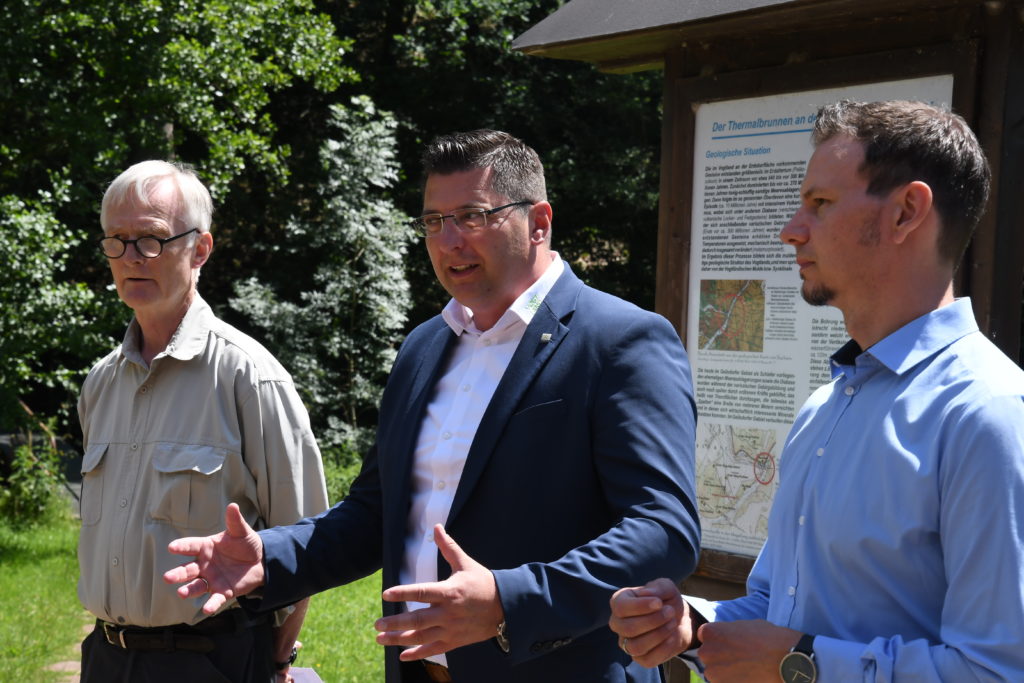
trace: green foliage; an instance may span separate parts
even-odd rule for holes
[[[384,649],[375,642],[374,621],[381,616],[381,576],[378,572],[360,580],[313,596],[299,639],[304,644],[296,664],[300,667],[313,667],[323,681],[331,683],[364,683],[384,680]]]
[[[362,453],[353,449],[344,447],[323,449],[322,455],[329,501],[332,505],[344,499],[348,492],[352,483],[358,475],[362,464]]]
[[[67,680],[67,673],[51,671],[45,668],[58,661],[74,661],[81,657],[75,646],[81,641],[83,628],[90,620],[77,599],[76,590],[78,571],[76,548],[79,525],[67,514],[49,519],[46,524],[23,528],[13,528],[0,516],[0,612],[4,615],[0,622],[0,667],[5,681],[59,682]]]
[[[339,65],[347,45],[336,37],[327,18],[312,13],[310,0],[222,0],[218,2],[149,0],[128,3],[111,0],[44,2],[37,0],[11,0],[0,7],[0,25],[5,26],[0,53],[0,116],[8,132],[0,148],[0,167],[38,172],[69,165],[76,178],[91,181],[86,189],[95,203],[99,188],[134,160],[181,156],[203,169],[215,197],[223,194],[231,180],[249,163],[280,179],[288,175],[284,161],[289,149],[273,144],[276,125],[264,112],[271,95],[290,85],[296,78],[309,80],[318,88],[330,90],[354,74]],[[9,170],[5,182],[17,177]]]
[[[319,156],[324,176],[309,204],[286,225],[283,243],[269,246],[294,262],[303,264],[308,275],[300,292],[287,299],[272,284],[252,278],[238,285],[232,306],[265,332],[265,340],[273,352],[286,360],[311,409],[319,441],[324,448],[360,452],[371,442],[374,413],[402,331],[410,299],[402,262],[414,235],[405,217],[383,194],[398,178],[394,149],[396,120],[389,114],[377,111],[367,98],[356,98],[350,108],[332,107],[332,123],[339,136],[324,142]]]
[[[62,394],[67,402],[72,400],[86,364],[95,359],[97,348],[109,345],[111,339],[101,333],[96,323],[105,317],[99,298],[81,283],[67,282],[62,278],[72,250],[82,241],[80,236],[59,221],[54,214],[68,197],[68,180],[55,172],[52,191],[40,192],[37,199],[25,200],[12,196],[0,197],[0,253],[4,254],[7,266],[0,284],[0,352],[0,423],[12,426],[26,423],[27,416],[18,401],[40,385]]]
[[[52,517],[58,505],[67,505],[57,494],[63,478],[59,453],[47,444],[35,442],[15,447],[9,475],[0,479],[0,517],[6,520],[13,527],[24,527]]]

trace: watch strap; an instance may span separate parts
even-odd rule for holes
[[[289,657],[286,661],[282,662],[275,662],[274,664],[276,671],[283,671],[289,668],[296,661],[298,653],[298,648],[293,646],[291,653]]]
[[[813,644],[815,639],[814,635],[804,633],[790,652],[800,652],[812,658],[814,658]]]

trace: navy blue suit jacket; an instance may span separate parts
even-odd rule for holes
[[[659,681],[659,673],[631,663],[607,626],[612,591],[665,575],[680,581],[694,569],[700,544],[694,487],[695,407],[688,363],[677,333],[665,319],[584,285],[567,267],[529,325],[478,426],[445,527],[470,556],[493,571],[505,613],[511,653],[503,653],[493,640],[450,651],[446,659],[456,682]],[[376,441],[346,499],[318,517],[263,532],[267,577],[260,608],[270,608],[360,578],[382,567],[384,588],[399,583],[410,502],[412,458],[422,418],[456,337],[439,315],[415,329],[400,348],[382,400]],[[397,648],[389,647],[386,657],[387,682],[402,681]],[[450,568],[438,552],[439,578],[450,576]],[[393,614],[397,606],[384,602],[384,614]]]

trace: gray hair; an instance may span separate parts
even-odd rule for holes
[[[178,204],[174,215],[166,218],[180,220],[189,228],[196,228],[201,232],[209,232],[212,223],[213,203],[208,190],[202,183],[193,169],[188,165],[157,160],[138,162],[123,172],[110,184],[103,197],[101,207],[101,224],[105,230],[108,208],[130,202],[150,206],[150,195],[163,180],[170,178],[174,182],[178,196]]]

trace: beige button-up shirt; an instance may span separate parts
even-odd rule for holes
[[[82,604],[97,617],[115,623],[148,627],[197,622],[205,618],[200,609],[207,596],[183,601],[161,575],[184,560],[166,551],[168,542],[182,536],[208,535],[223,530],[225,506],[236,501],[247,521],[257,529],[290,523],[325,510],[328,504],[322,465],[307,413],[286,370],[258,342],[216,318],[208,305],[197,296],[166,349],[147,367],[141,356],[137,321],[131,321],[122,344],[92,369],[82,388],[79,407],[85,449],[81,506],[82,527],[78,552],[80,568],[78,591]]]

